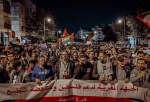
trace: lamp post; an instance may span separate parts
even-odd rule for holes
[[[51,18],[44,18],[43,22],[44,24],[44,42],[45,40],[45,34],[46,24],[46,20],[49,24],[52,20]]]
[[[123,37],[124,40],[126,33],[126,18],[125,17],[123,18],[118,19],[117,23],[119,24],[123,24],[123,35],[122,33]]]

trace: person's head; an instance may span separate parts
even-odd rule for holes
[[[107,55],[104,55],[103,59],[101,59],[101,61],[103,64],[107,63]]]
[[[13,54],[8,54],[8,57],[7,57],[9,61],[12,61],[14,58]]]
[[[119,48],[117,50],[118,53],[121,53],[121,50],[123,49]]]
[[[37,58],[37,56],[35,52],[33,52],[31,56],[31,60],[32,58],[33,60]]]
[[[101,61],[104,57],[104,54],[105,53],[101,52],[99,54],[99,58]]]
[[[112,64],[116,66],[117,65],[117,61],[118,61],[116,57],[113,57],[112,60]]]
[[[118,56],[118,62],[122,68],[125,64],[124,63],[124,56]]]
[[[75,52],[73,54],[73,59],[76,60],[78,59],[78,54],[79,53]]]
[[[139,52],[143,52],[144,49],[142,45],[139,49]]]
[[[106,54],[111,55],[112,53],[111,49],[107,49],[109,50],[106,50]]]
[[[71,50],[68,46],[66,50],[67,54],[70,54],[71,52]]]
[[[3,65],[5,61],[6,60],[6,56],[4,55],[0,55],[0,60]]]
[[[46,65],[45,64],[45,58],[44,57],[40,57],[39,59],[38,57],[38,64],[42,66]]]
[[[130,63],[130,60],[128,56],[124,56],[124,64],[126,64]]]
[[[72,52],[75,52],[76,51],[76,47],[73,47],[72,50]]]
[[[16,44],[20,44],[20,41],[18,37],[16,40]]]
[[[29,67],[32,68],[34,67],[35,63],[34,59],[33,61],[32,59],[29,63]]]
[[[140,50],[137,54],[137,56],[139,59],[144,58],[144,53],[141,51]]]
[[[68,55],[67,51],[63,51],[61,54],[61,59],[66,60],[68,60]]]
[[[88,48],[87,50],[85,50],[87,55],[89,55],[91,51],[91,49]],[[84,50],[82,49],[82,50]],[[83,51],[82,52],[83,52]]]
[[[136,68],[141,68],[141,69],[145,68],[145,63],[144,59],[138,59],[137,62],[136,66],[138,67]]]
[[[87,58],[85,56],[81,56],[80,59],[80,63],[82,64],[86,64],[87,62]]]
[[[11,71],[13,68],[13,63],[8,63],[6,69],[7,72],[11,72]]]
[[[98,58],[99,52],[95,52],[94,55],[95,58]]]
[[[22,68],[21,63],[20,61],[16,61],[14,64],[14,66],[13,66],[16,71],[21,71]]]
[[[89,56],[90,59],[93,59],[94,57],[94,53],[95,52],[91,51],[88,56]]]
[[[146,54],[144,58],[146,62],[150,62],[150,55],[148,54]]]

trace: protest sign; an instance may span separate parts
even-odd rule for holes
[[[17,84],[13,85],[7,84],[0,84],[0,101],[10,100],[23,101],[30,101],[37,100],[35,101],[45,102],[49,101],[54,102],[58,101],[59,102],[80,102],[93,102],[93,100],[96,102],[114,102],[112,101],[119,102],[132,102],[132,99],[141,100],[147,102],[148,102],[150,98],[149,95],[150,94],[149,89],[145,88],[137,87],[135,86],[131,83],[125,83],[121,81],[115,84],[109,84],[105,85],[101,83],[98,81],[84,81],[72,79],[69,80],[54,80],[43,83],[41,86],[37,85],[34,83]]]

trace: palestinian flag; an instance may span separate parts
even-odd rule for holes
[[[137,18],[141,21],[150,29],[150,11],[146,12],[145,12],[137,16]],[[150,32],[147,33],[150,34]]]
[[[71,36],[70,35],[63,38],[63,44],[66,45],[70,45],[71,43]]]
[[[65,37],[69,35],[68,30],[67,32],[67,28],[64,29],[63,37]]]
[[[66,45],[70,45],[73,44],[74,40],[74,33],[69,34],[66,28],[65,27],[62,39],[62,43],[66,46]]]
[[[62,43],[66,46],[71,44],[73,38],[71,33],[71,35],[70,35],[65,27],[62,40]]]

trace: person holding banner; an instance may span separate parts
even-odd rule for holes
[[[56,66],[57,74],[57,78],[60,79],[69,79],[73,77],[74,65],[74,64],[70,59],[68,55],[69,55],[67,51],[62,51],[60,57],[60,58],[57,63]]]
[[[84,80],[92,80],[93,79],[92,76],[93,67],[94,67],[87,59],[84,55],[82,56],[81,56],[79,60],[79,64],[77,68],[76,67],[77,73],[77,74],[75,78],[77,79]]]
[[[127,82],[128,82],[129,78],[127,78],[127,74],[125,68],[125,62],[124,64],[125,60],[124,62],[124,57],[125,56],[121,55],[119,56],[118,57],[117,68],[116,73],[117,71],[117,80],[123,80]]]
[[[73,63],[74,67],[74,71],[72,71],[73,73],[73,78],[75,78],[77,76],[78,72],[77,67],[78,69],[79,61],[79,56],[78,52],[74,51],[72,53],[72,58],[71,59]]]
[[[4,60],[6,56],[2,55],[0,55],[0,83],[8,83],[9,81],[9,74],[5,68],[4,64]]]
[[[52,74],[50,69],[46,69],[45,66],[45,58],[44,57],[40,57],[38,60],[38,62],[33,69],[32,74],[32,80],[36,82],[45,81],[54,77],[53,72]]]
[[[131,72],[131,74],[130,79],[133,84],[138,86],[142,86],[146,80],[146,74],[147,74],[146,70],[145,61],[142,59],[138,59],[136,65],[136,66]]]
[[[10,75],[10,79],[9,83],[14,83],[12,84],[18,83],[22,83],[23,81],[23,77],[24,71],[21,65],[21,62],[20,61],[16,61],[14,64],[14,68],[11,72]]]
[[[99,60],[98,60],[96,65],[93,71],[93,77],[94,77],[99,80],[103,82],[105,81],[109,81],[107,80],[112,79],[113,70],[112,69],[112,63],[111,63],[109,58],[108,55],[104,54],[104,52],[100,52],[99,55]]]

